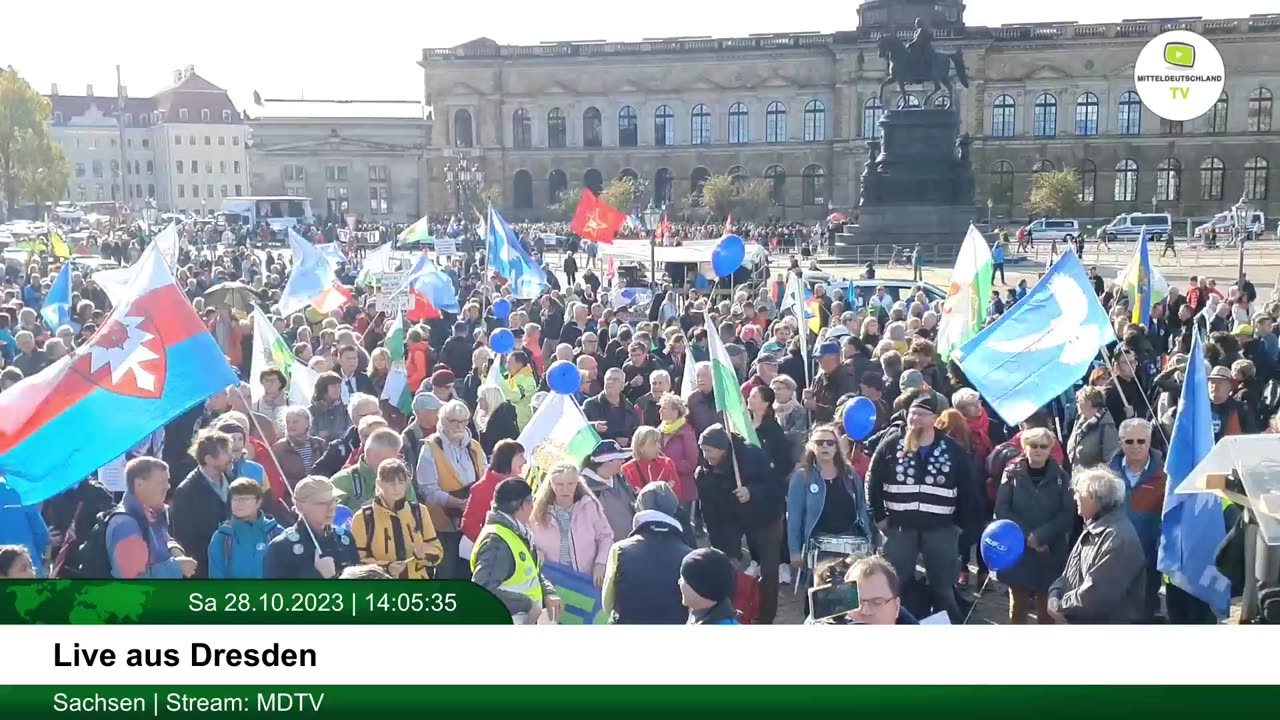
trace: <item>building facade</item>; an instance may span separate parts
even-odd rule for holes
[[[631,175],[646,183],[643,204],[672,202],[688,196],[713,172],[770,180],[776,217],[815,221],[834,209],[856,207],[868,140],[876,139],[884,109],[922,103],[921,88],[879,90],[888,70],[875,43],[885,33],[909,39],[916,16],[932,28],[937,51],[962,54],[971,80],[948,100],[960,115],[961,132],[971,135],[976,188],[975,217],[986,218],[988,198],[995,217],[1022,218],[1036,171],[1077,168],[1086,217],[1099,218],[1156,207],[1180,217],[1212,216],[1244,196],[1271,215],[1280,214],[1280,120],[1275,120],[1274,95],[1280,92],[1280,14],[1237,19],[1159,19],[1088,25],[1068,22],[969,28],[961,0],[868,0],[858,10],[857,30],[728,38],[671,38],[626,42],[550,43],[534,46],[504,46],[484,37],[457,47],[423,50],[424,98],[441,122],[426,153],[433,211],[453,210],[453,198],[444,191],[444,165],[461,156],[480,164],[488,180],[501,184],[504,205],[517,217],[539,217],[557,193],[574,184],[597,188],[619,175]],[[1215,111],[1187,123],[1165,123],[1142,106],[1133,90],[1133,61],[1150,38],[1173,29],[1193,30],[1211,38],[1224,57],[1227,87]]]
[[[209,82],[189,67],[174,72],[174,85],[148,98],[130,98],[124,86],[113,96],[96,96],[91,85],[84,95],[62,95],[54,85],[49,96],[52,106],[50,129],[52,138],[61,145],[73,169],[66,199],[73,201],[118,201],[137,211],[149,205],[161,211],[206,213],[218,210],[224,197],[243,194],[248,185],[247,126],[225,91]]]
[[[313,211],[320,218],[341,222],[348,214],[369,222],[401,222],[415,220],[426,212],[425,153],[429,123],[420,101],[264,100],[255,92],[254,104],[245,111],[253,134],[250,156],[252,171],[250,185],[254,195],[290,195],[310,197]]]

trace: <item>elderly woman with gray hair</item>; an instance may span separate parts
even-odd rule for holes
[[[1107,468],[1095,468],[1075,473],[1073,487],[1077,511],[1085,522],[1084,530],[1069,554],[1064,572],[1049,588],[1048,613],[1056,620],[1073,624],[1133,624],[1143,622],[1147,562],[1142,545],[1128,515],[1125,501],[1126,493],[1124,481]]]
[[[438,430],[428,437],[421,450],[416,468],[416,482],[419,500],[428,507],[432,522],[443,545],[445,554],[436,574],[437,579],[464,579],[469,576],[466,558],[461,558],[459,544],[462,538],[460,521],[472,486],[485,475],[487,463],[486,456],[479,442],[472,438],[469,428],[471,413],[465,403],[459,400],[451,400],[440,409]]]

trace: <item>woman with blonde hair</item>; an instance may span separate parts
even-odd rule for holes
[[[391,370],[391,354],[385,347],[378,346],[369,354],[368,376],[374,389],[373,396],[381,398]],[[380,398],[379,409],[379,414],[387,420],[387,424],[398,432],[404,430],[406,423],[406,418],[393,403]]]
[[[787,543],[794,577],[799,581],[798,573],[807,565],[811,570],[828,555],[819,547],[835,547],[833,537],[857,535],[865,539],[868,546],[875,546],[875,532],[867,504],[863,481],[848,463],[840,449],[838,428],[833,424],[825,424],[814,428],[799,466],[790,476],[788,494]]]
[[[536,492],[530,523],[536,549],[544,562],[555,562],[592,577],[596,587],[602,587],[609,554],[615,536],[599,501],[581,478],[577,466],[571,463],[558,463],[551,468]]]
[[[659,411],[661,422],[659,429],[661,433],[662,454],[674,464],[678,480],[673,486],[681,507],[681,512],[686,516],[681,520],[682,524],[688,519],[687,512],[697,496],[694,473],[698,466],[699,458],[698,442],[694,430],[687,417],[687,405],[681,397],[673,393],[666,393],[659,400]]]
[[[633,458],[622,465],[621,471],[625,480],[637,493],[651,482],[667,482],[675,490],[681,482],[673,461],[662,454],[662,433],[657,427],[641,426],[632,434],[631,447]]]
[[[486,453],[491,453],[498,442],[505,439],[515,440],[519,435],[519,428],[517,424],[515,407],[507,398],[501,387],[492,383],[485,383],[478,388],[475,417],[475,423],[481,445]]]

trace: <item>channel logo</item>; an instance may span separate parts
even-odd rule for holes
[[[1182,42],[1170,42],[1165,44],[1164,49],[1164,58],[1166,63],[1179,67],[1190,68],[1194,67],[1196,54],[1194,45]]]

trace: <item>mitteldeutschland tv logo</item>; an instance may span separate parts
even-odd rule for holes
[[[1135,63],[1135,83],[1137,91],[1145,106],[1161,118],[1172,121],[1191,120],[1209,111],[1218,100],[1224,85],[1224,66],[1220,53],[1208,39],[1189,31],[1172,31],[1160,35],[1149,42],[1140,53]]]

